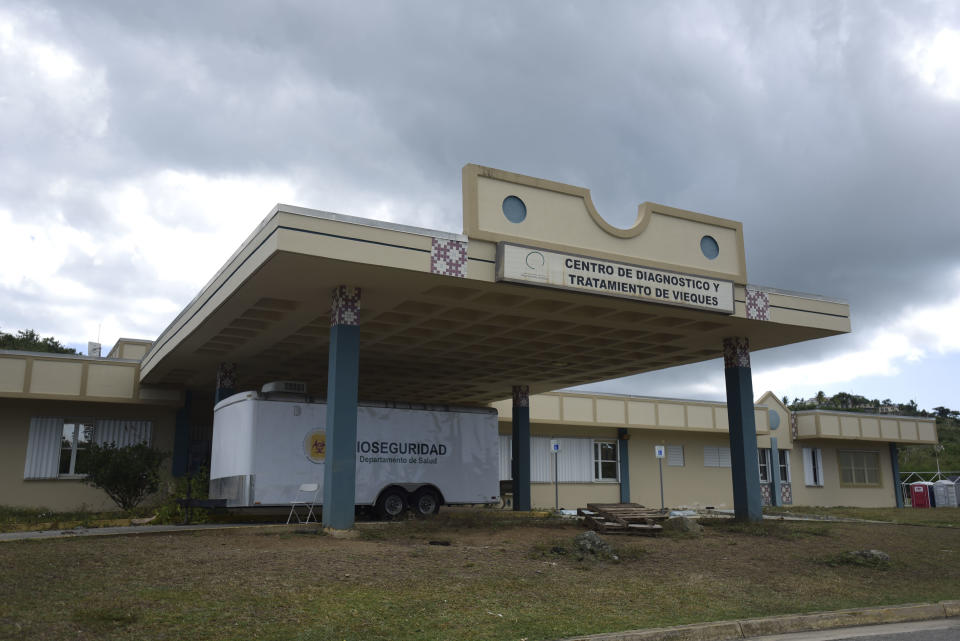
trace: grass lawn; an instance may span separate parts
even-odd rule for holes
[[[955,528],[886,524],[774,521],[745,525],[719,519],[706,525],[703,536],[606,537],[621,553],[621,563],[581,560],[553,548],[571,549],[574,536],[583,530],[577,523],[473,509],[450,509],[433,520],[361,525],[354,540],[323,536],[314,528],[274,527],[114,537],[96,537],[0,543],[0,639],[461,639],[554,639],[581,634],[785,613],[960,598],[960,535]],[[892,556],[890,567],[879,568],[837,563],[844,551],[878,547]]]
[[[924,508],[920,509],[908,508],[870,508],[848,507],[832,507],[791,506],[779,508],[765,508],[765,513],[773,515],[779,514],[808,515],[881,521],[903,524],[956,527],[960,528],[960,509],[948,508]]]

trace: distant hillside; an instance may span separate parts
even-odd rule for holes
[[[937,470],[937,460],[939,456],[939,469],[944,472],[955,472],[960,474],[960,421],[957,412],[951,412],[951,416],[937,416],[937,427],[940,444],[937,448],[942,448],[939,452],[935,452],[934,446],[909,446],[901,448],[899,458],[901,472],[929,472]]]

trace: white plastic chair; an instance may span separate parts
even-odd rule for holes
[[[291,520],[296,517],[298,523],[303,524],[313,522],[319,522],[313,509],[316,507],[319,498],[320,488],[318,483],[305,483],[300,485],[297,494],[297,500],[291,502],[291,508],[286,524],[290,524]],[[305,518],[301,519],[300,510],[301,506],[306,509],[306,514]]]

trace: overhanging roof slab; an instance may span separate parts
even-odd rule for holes
[[[720,357],[723,337],[747,336],[754,351],[849,331],[849,307],[843,302],[773,290],[764,291],[769,304],[768,321],[746,318],[745,268],[736,260],[731,269],[744,277],[733,277],[733,315],[723,313],[496,280],[496,248],[503,238],[482,239],[278,205],[208,284],[159,337],[142,362],[141,379],[144,384],[213,388],[218,363],[237,363],[239,388],[254,388],[272,379],[304,380],[316,397],[325,395],[331,291],[340,284],[362,288],[361,315],[360,398],[431,403],[481,404],[508,397],[513,384],[528,384],[535,393]],[[466,243],[468,261],[463,278],[431,272],[431,255],[437,240]],[[693,236],[720,219],[695,218],[680,221]],[[524,192],[528,207],[537,207],[536,190]],[[678,266],[697,274],[694,260]],[[616,252],[603,252],[603,258],[619,258]],[[554,241],[550,248],[564,250],[564,245]],[[656,266],[669,268],[660,258]]]

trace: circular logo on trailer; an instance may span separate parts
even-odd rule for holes
[[[304,452],[309,460],[314,463],[324,463],[326,448],[326,440],[325,431],[320,429],[311,431],[307,434],[304,440]]]

